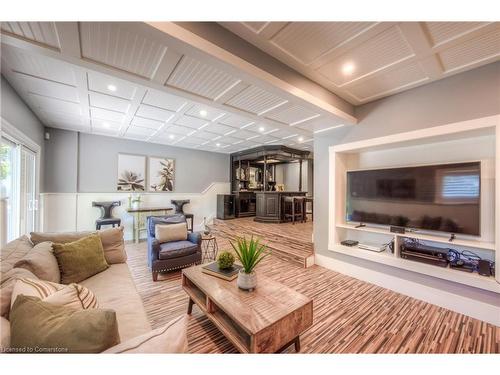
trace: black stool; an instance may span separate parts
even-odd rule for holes
[[[120,201],[113,201],[111,202],[92,202],[92,207],[99,207],[101,210],[101,217],[96,220],[96,230],[100,230],[102,226],[108,225],[112,225],[112,227],[119,226],[121,225],[121,218],[114,218],[112,215],[112,211],[114,207],[122,205]]]
[[[282,201],[284,214],[283,215],[285,222],[290,218],[293,224],[299,220],[302,222],[304,221],[304,197],[296,196],[297,197],[291,196],[284,196]]]
[[[175,209],[175,213],[183,214],[185,217],[188,224],[188,231],[193,232],[194,218],[194,214],[184,213],[183,208],[186,204],[190,203],[190,200],[171,200],[171,203],[174,205]]]

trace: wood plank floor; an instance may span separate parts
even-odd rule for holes
[[[270,256],[259,265],[258,271],[308,296],[313,299],[314,317],[313,326],[301,336],[302,353],[500,353],[500,328],[480,321],[385,289],[317,266],[306,268],[275,256]],[[151,324],[155,328],[186,312],[188,299],[181,286],[180,271],[159,276],[159,282],[153,282],[146,261],[146,244],[127,244],[128,261],[138,290],[143,300]],[[195,353],[236,353],[234,348],[208,319],[194,306],[188,329],[189,351]],[[228,248],[228,239],[218,234],[219,248]],[[286,224],[282,229],[290,235]],[[293,346],[286,351],[293,352]]]
[[[247,236],[252,236],[261,237],[271,250],[275,256],[283,260],[294,263],[302,267],[306,267],[314,262],[314,249],[312,241],[313,227],[313,222],[309,220],[304,223],[298,223],[294,224],[288,223],[277,224],[269,223],[260,223],[253,221],[253,217],[230,220],[215,220],[215,224],[213,227],[213,232],[220,237],[228,239],[233,239],[238,235],[243,233]]]

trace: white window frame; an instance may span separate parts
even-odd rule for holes
[[[40,176],[41,154],[41,146],[35,142],[26,134],[18,129],[2,117],[0,117],[0,137],[4,137],[15,143],[25,147],[26,148],[35,153],[35,198],[36,202],[35,221],[35,230],[39,230],[40,225],[41,211],[39,202],[40,200]]]

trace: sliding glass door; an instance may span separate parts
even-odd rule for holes
[[[37,217],[38,205],[36,183],[37,180],[36,171],[37,154],[33,151],[23,145],[15,139],[6,135],[2,135],[0,147],[0,213],[2,218],[0,230],[2,235],[2,242],[7,242],[35,230],[37,226]]]

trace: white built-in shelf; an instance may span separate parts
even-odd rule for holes
[[[445,237],[436,235],[424,234],[416,232],[407,232],[403,234],[396,233],[392,233],[389,229],[381,227],[374,227],[366,226],[357,228],[355,224],[339,223],[335,227],[368,233],[372,233],[383,234],[395,237],[404,238],[412,238],[420,240],[446,244],[451,247],[456,246],[460,246],[493,251],[495,251],[495,243],[493,242],[482,241],[462,239],[455,238],[452,242],[449,241],[449,237]]]
[[[441,267],[437,266],[400,258],[391,253],[385,252],[379,253],[354,247],[348,247],[340,244],[336,244],[329,250],[339,253],[360,258],[390,266],[401,268],[406,270],[420,273],[439,278],[463,284],[498,293],[500,293],[500,284],[496,281],[494,277],[490,277],[482,276],[474,272],[470,273],[458,270],[451,269],[448,267]]]

